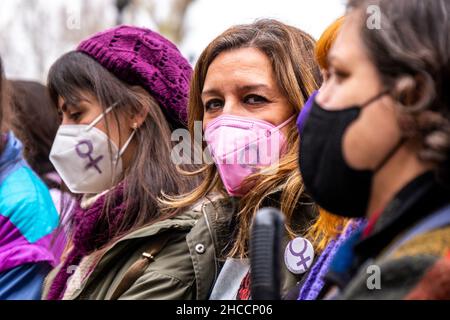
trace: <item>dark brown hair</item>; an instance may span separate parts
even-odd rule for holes
[[[450,0],[350,0],[347,7],[351,10],[357,10],[361,16],[361,35],[368,54],[378,70],[382,80],[392,92],[393,96],[397,99],[400,113],[400,122],[406,136],[413,137],[419,141],[421,146],[419,156],[421,160],[435,163],[440,178],[448,178],[448,168],[450,168],[450,48]],[[370,28],[366,24],[370,7],[379,10],[380,15],[380,29]]]
[[[111,112],[115,118],[116,124],[120,127],[117,114],[134,115],[144,110],[149,112],[142,124],[136,131],[137,151],[128,169],[124,185],[124,199],[126,206],[125,219],[119,222],[119,226],[109,237],[113,241],[124,234],[151,223],[175,216],[179,211],[168,212],[161,214],[158,204],[158,197],[163,193],[174,195],[190,191],[194,186],[194,180],[180,175],[170,157],[173,144],[171,140],[171,130],[161,108],[153,97],[141,87],[128,85],[116,77],[92,58],[80,52],[69,52],[56,61],[50,70],[48,78],[48,88],[53,102],[57,105],[58,97],[62,97],[67,104],[77,104],[83,94],[89,94],[96,98],[104,110],[115,103],[115,106]],[[107,226],[112,225],[111,220],[115,217],[109,217],[110,210],[109,205],[113,202],[110,198],[103,212],[102,222]],[[108,121],[106,127],[108,131]]]
[[[4,145],[3,133],[10,129],[9,125],[10,123],[10,118],[9,97],[9,93],[8,84],[5,78],[3,66],[1,56],[0,59],[0,153],[2,152]]]
[[[31,167],[50,188],[59,186],[56,182],[47,178],[46,174],[56,171],[48,158],[57,131],[60,123],[57,111],[49,95],[46,87],[38,82],[26,81],[9,81],[11,110],[11,128],[15,134],[24,145],[23,151],[25,159]]]

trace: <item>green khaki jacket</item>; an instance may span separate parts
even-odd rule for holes
[[[169,237],[168,242],[149,265],[145,271],[118,299],[140,300],[147,299],[174,299],[189,300],[194,299],[203,300],[208,299],[221,269],[226,259],[226,251],[233,242],[234,218],[239,202],[238,198],[220,198],[214,200],[204,199],[202,203],[173,218],[162,221],[134,231],[111,245],[97,261],[78,268],[81,275],[80,280],[75,288],[65,293],[64,299],[110,300],[132,265],[139,260],[160,234],[168,232]],[[298,223],[305,231],[317,215],[314,206],[307,204],[300,206],[298,214]],[[286,295],[302,277],[291,274],[282,263],[282,295]],[[43,298],[47,297],[49,288],[60,267],[56,267],[48,276],[44,284]],[[279,206],[278,201],[269,201],[264,205]],[[283,248],[289,242],[286,237]]]
[[[118,299],[140,300],[145,299],[181,299],[185,300],[194,299],[204,300],[208,298],[221,267],[221,263],[219,255],[224,240],[228,240],[228,224],[231,218],[232,210],[227,210],[221,199],[213,201],[206,200],[201,204],[175,217],[139,229],[127,235],[110,246],[96,263],[89,263],[84,272],[79,270],[82,279],[70,292],[69,296],[65,294],[64,299],[109,300],[129,269],[142,255],[157,237],[163,233],[169,233],[168,240],[166,244],[144,272]],[[61,264],[49,274],[44,283],[43,298],[47,297],[49,288],[61,266]]]

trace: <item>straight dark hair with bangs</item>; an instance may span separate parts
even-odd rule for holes
[[[136,131],[136,137],[138,146],[137,151],[129,167],[123,184],[124,188],[124,201],[126,208],[123,221],[111,221],[115,218],[108,215],[113,206],[112,195],[108,196],[100,222],[107,226],[115,225],[114,231],[109,228],[111,242],[131,231],[143,226],[178,215],[178,211],[160,213],[158,199],[162,193],[176,195],[190,191],[196,186],[196,180],[179,174],[176,166],[171,160],[171,151],[174,145],[171,139],[171,126],[158,103],[146,90],[139,86],[133,86],[122,81],[93,59],[84,53],[74,51],[66,54],[59,58],[50,69],[48,77],[48,87],[51,98],[57,106],[59,96],[68,104],[78,104],[83,95],[89,94],[95,97],[104,110],[115,103],[111,112],[119,128],[118,114],[134,115],[145,110],[149,112],[143,123]],[[106,128],[108,132],[108,122]]]

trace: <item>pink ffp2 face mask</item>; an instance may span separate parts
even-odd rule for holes
[[[215,163],[228,194],[232,196],[241,196],[245,194],[251,186],[242,184],[243,180],[252,174],[279,161],[280,157],[286,152],[286,139],[280,129],[287,125],[295,116],[291,117],[281,124],[277,126],[262,120],[237,116],[227,115],[222,115],[210,122],[205,130],[205,138],[211,155]]]

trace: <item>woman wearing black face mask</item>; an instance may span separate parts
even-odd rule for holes
[[[431,299],[450,298],[450,207],[448,170],[450,162],[450,98],[445,88],[450,77],[450,35],[442,30],[450,30],[450,2],[443,0],[350,0],[349,5],[350,10],[341,31],[328,57],[330,77],[316,98],[306,121],[301,124],[300,166],[306,188],[320,206],[331,212],[352,217],[368,217],[369,223],[344,244],[335,256],[322,297],[332,285],[340,289],[339,299]],[[365,13],[372,4],[381,10],[379,25]]]

